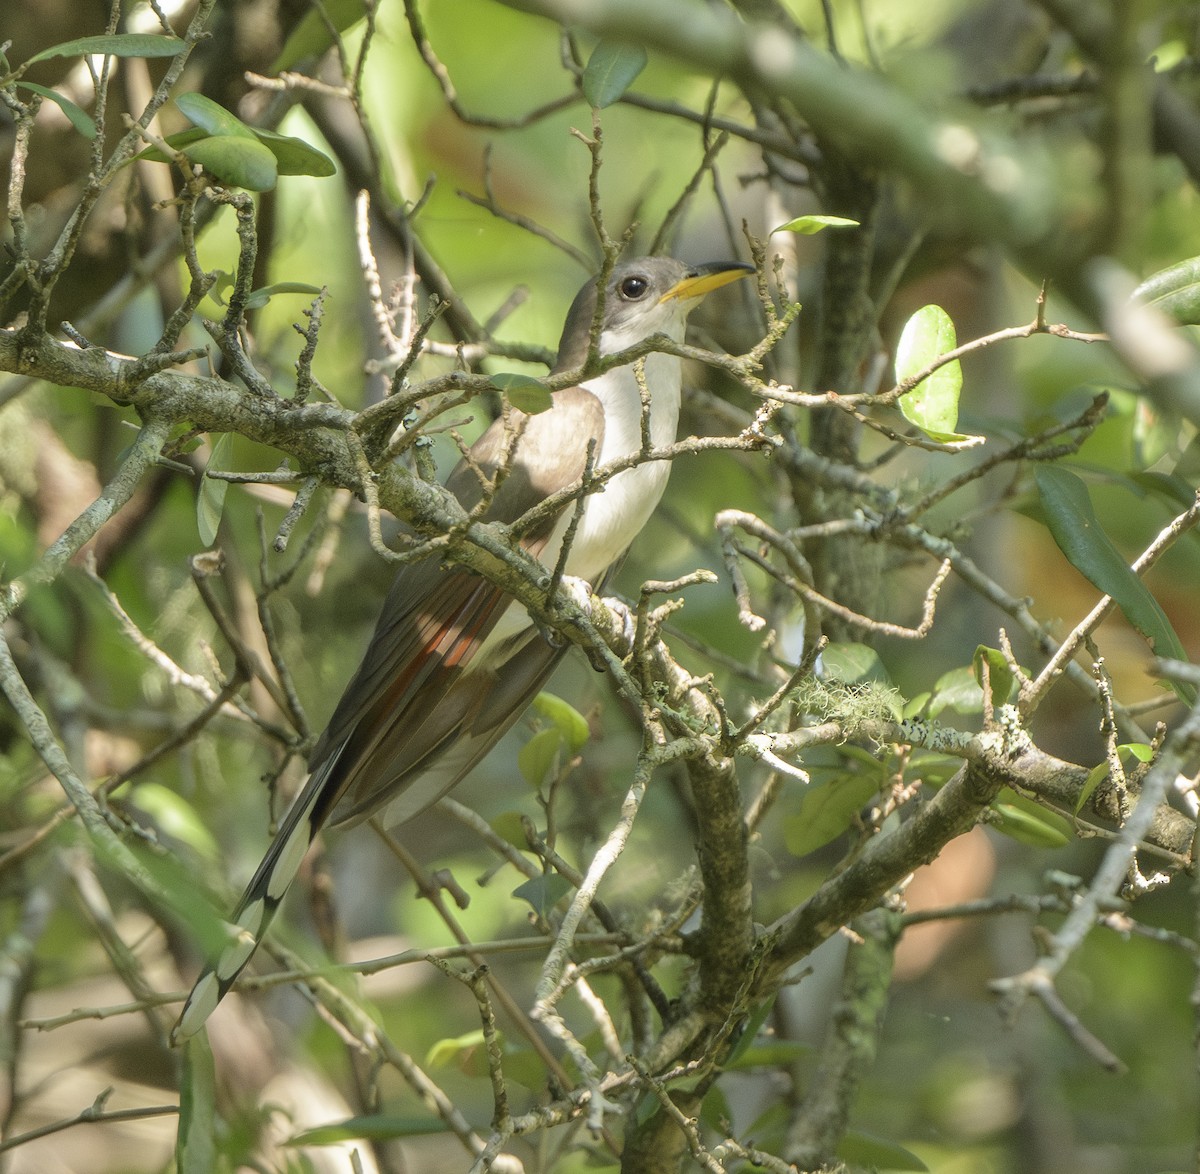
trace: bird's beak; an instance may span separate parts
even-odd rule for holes
[[[722,261],[702,264],[691,269],[686,276],[663,294],[660,299],[660,303],[673,299],[689,300],[701,297],[716,289],[754,273],[754,267],[748,264]]]

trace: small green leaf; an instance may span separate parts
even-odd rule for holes
[[[539,731],[532,736],[518,752],[518,766],[525,780],[535,789],[540,788],[557,768],[560,761],[563,742],[562,736],[557,728],[548,728]]]
[[[860,643],[840,642],[826,646],[820,657],[824,675],[828,681],[849,685],[853,685],[871,681],[886,684],[891,682],[876,650]]]
[[[25,64],[30,64],[57,57],[67,57],[100,54],[119,57],[156,58],[176,56],[187,48],[187,44],[178,38],[159,35],[130,33],[126,34],[100,35],[79,38],[50,47],[34,55]]]
[[[1084,482],[1072,472],[1059,466],[1038,465],[1035,477],[1048,528],[1055,542],[1071,564],[1099,590],[1113,599],[1129,621],[1149,642],[1158,656],[1187,661],[1187,654],[1161,606],[1142,581],[1132,570],[1100,525]],[[1171,685],[1180,698],[1191,704],[1195,694],[1194,688],[1176,682]]]
[[[809,235],[818,233],[827,228],[842,228],[857,227],[861,224],[856,220],[833,215],[815,214],[797,217],[775,228],[771,232],[789,231],[795,233]]]
[[[541,918],[547,917],[556,904],[572,890],[570,883],[557,873],[545,873],[526,881],[512,891],[512,895],[527,902]]]
[[[549,409],[553,404],[553,395],[543,382],[535,377],[519,373],[498,373],[490,376],[490,383],[504,393],[513,407],[530,415],[536,415]]]
[[[962,375],[960,363],[955,360],[940,367],[899,399],[898,404],[903,416],[933,439],[949,443],[971,439],[956,432],[959,398],[962,386]],[[948,314],[938,305],[927,305],[916,312],[904,326],[896,349],[895,366],[897,381],[902,383],[910,379],[957,346],[955,327]]]
[[[1109,766],[1107,761],[1102,761],[1090,770],[1074,806],[1074,813],[1078,814],[1089,800],[1097,788],[1109,776]],[[1130,743],[1117,745],[1118,755],[1123,759],[1130,757],[1138,763],[1149,763],[1153,757],[1153,747],[1145,743]],[[1126,765],[1123,760],[1122,765]]]
[[[228,463],[232,447],[231,434],[223,433],[214,442],[205,473],[202,477],[197,498],[197,523],[201,541],[207,548],[215,544],[229,483],[223,480],[211,478],[207,475],[207,467],[224,468]]]
[[[247,309],[259,309],[266,305],[272,297],[284,294],[303,294],[314,296],[321,294],[320,288],[309,284],[297,282],[280,282],[252,291],[247,298]]]
[[[180,149],[191,162],[201,166],[223,183],[253,191],[267,191],[275,188],[277,177],[275,157],[269,149],[254,138],[223,135],[203,138]]]
[[[1072,825],[1062,816],[1039,805],[1005,786],[992,806],[992,810],[999,818],[992,824],[1001,832],[1022,843],[1035,847],[1053,849],[1062,847],[1071,841]]]
[[[251,127],[256,138],[270,150],[276,158],[277,167],[279,175],[307,175],[317,177],[327,177],[336,174],[336,165],[330,157],[301,139]]]
[[[68,98],[54,90],[44,86],[29,82],[22,81],[16,84],[19,88],[28,90],[57,104],[77,131],[89,140],[95,139],[97,132],[96,124],[89,114]]]
[[[1134,291],[1133,298],[1146,304],[1153,305],[1181,325],[1192,325],[1200,323],[1200,257],[1194,257],[1177,263],[1154,274],[1141,283]]]
[[[326,0],[323,4],[309,8],[290,34],[282,50],[270,68],[270,72],[279,73],[291,69],[302,61],[319,56],[332,46],[334,35],[344,33],[365,16],[366,0]]]
[[[160,829],[176,840],[189,846],[199,855],[214,863],[221,857],[215,840],[193,807],[174,790],[157,783],[140,783],[133,790],[130,797],[132,804],[152,817]]]
[[[777,991],[773,992],[754,1007],[743,1026],[732,1051],[723,1066],[728,1069],[755,1043],[758,1035],[775,1005]]]
[[[927,1174],[929,1167],[919,1157],[896,1142],[853,1130],[848,1130],[841,1138],[836,1148],[837,1157],[846,1163],[858,1167],[879,1170],[913,1172],[917,1174]]]
[[[830,842],[850,827],[858,813],[880,789],[880,779],[866,775],[842,774],[826,782],[811,785],[802,792],[799,804],[793,814],[786,819],[784,827],[785,841],[788,851],[796,857],[806,856]]]
[[[489,825],[493,831],[511,845],[523,850],[528,850],[529,846],[525,831],[524,821],[520,813],[515,811],[505,811],[490,821]]]
[[[944,709],[951,709],[958,713],[966,715],[981,713],[983,706],[982,690],[971,668],[963,667],[945,672],[935,683],[932,699],[929,704],[929,717],[937,717]]]
[[[175,1163],[178,1174],[206,1174],[220,1167],[216,1146],[217,1129],[215,1079],[215,1063],[206,1032],[201,1032],[187,1040],[183,1047],[180,1084],[179,1122],[176,1139]]]
[[[458,1037],[440,1039],[431,1046],[425,1058],[426,1067],[439,1068],[446,1067],[458,1060],[464,1052],[471,1052],[483,1045],[483,1031],[477,1028]]]
[[[586,718],[565,700],[549,692],[541,692],[534,698],[533,707],[541,716],[552,722],[561,735],[564,742],[572,754],[577,753],[584,745],[590,736],[590,730]]]
[[[225,136],[249,139],[255,138],[254,131],[229,111],[216,102],[202,94],[193,92],[180,95],[176,100],[177,108],[193,123],[215,137]]]
[[[1016,684],[1016,677],[1006,659],[1001,651],[981,644],[976,648],[972,661],[972,671],[982,691],[984,680],[983,666],[986,662],[992,703],[995,706],[1006,704],[1009,700]]]
[[[618,101],[646,66],[648,59],[644,46],[609,40],[601,40],[592,51],[582,76],[582,87],[585,98],[593,108],[604,108]]]
[[[284,1142],[291,1146],[319,1146],[337,1144],[351,1140],[372,1140],[381,1141],[412,1136],[429,1135],[446,1132],[448,1127],[439,1118],[413,1118],[390,1115],[365,1115],[303,1131]]]

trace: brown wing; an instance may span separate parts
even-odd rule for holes
[[[473,665],[474,655],[510,605],[510,597],[485,579],[427,561],[400,569],[365,655],[311,758],[313,773],[330,766],[321,812],[313,812],[318,825],[328,817],[339,823],[362,818],[405,793],[394,814],[404,819],[427,807],[462,778],[514,720],[561,655],[530,629],[499,652],[498,662],[482,668]],[[516,412],[510,426],[520,430],[510,466],[484,517],[511,523],[549,494],[578,480],[584,471],[589,439],[602,440],[603,416],[599,401],[588,391],[573,387],[556,393],[552,409],[532,417]],[[491,477],[505,460],[510,434],[498,420],[471,449],[471,463]],[[480,500],[483,488],[470,464],[462,461],[446,483],[467,509]],[[523,538],[523,546],[536,556],[542,552],[556,520],[552,519]]]

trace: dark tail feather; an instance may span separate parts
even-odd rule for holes
[[[328,814],[328,797],[324,792],[329,770],[325,769],[312,776],[286,816],[282,826],[248,885],[231,918],[231,927],[236,936],[224,949],[215,963],[205,969],[195,983],[171,1032],[171,1045],[177,1045],[196,1033],[204,1024],[249,962],[293,880],[310,845]]]

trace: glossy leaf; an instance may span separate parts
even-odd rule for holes
[[[982,691],[984,683],[984,672],[983,667],[986,663],[992,703],[995,707],[1007,703],[1010,699],[1016,683],[1016,677],[1002,651],[981,644],[976,648],[972,662],[972,672]]]
[[[557,728],[547,728],[537,732],[523,745],[518,753],[518,767],[526,781],[535,789],[540,788],[556,770],[560,761],[563,742],[562,736]]]
[[[1131,624],[1146,637],[1157,656],[1188,660],[1188,656],[1162,608],[1146,586],[1130,567],[1100,525],[1085,484],[1077,475],[1060,466],[1042,465],[1036,469],[1036,481],[1048,528],[1055,542],[1071,564],[1104,594],[1111,596]],[[1176,691],[1186,698],[1189,692],[1176,685]]]
[[[814,214],[797,217],[775,228],[772,232],[788,231],[799,234],[810,235],[820,232],[827,228],[840,228],[859,227],[860,221],[834,215]]]
[[[1038,848],[1056,849],[1065,846],[1072,839],[1072,826],[1066,818],[1005,787],[1001,791],[991,809],[998,818],[992,821],[992,826],[1019,842]]]
[[[648,59],[644,46],[602,39],[592,51],[582,76],[582,87],[585,99],[595,108],[604,108],[618,101],[646,66]]]
[[[91,55],[144,58],[174,57],[187,48],[186,43],[178,38],[152,34],[129,33],[82,37],[47,48],[32,56],[26,64],[30,64],[57,57],[69,57]]]
[[[586,718],[565,700],[549,692],[541,692],[534,698],[533,707],[536,712],[554,724],[571,754],[578,753],[590,736],[590,730]]]
[[[1134,292],[1134,299],[1154,306],[1182,325],[1192,325],[1200,323],[1200,257],[1192,257],[1159,271],[1141,283]]]
[[[956,432],[959,398],[962,386],[962,375],[960,363],[956,360],[941,366],[899,399],[898,405],[904,417],[936,441],[952,442],[970,439]],[[895,370],[898,383],[910,379],[957,346],[955,328],[949,316],[939,305],[927,305],[915,313],[906,323],[896,348]]]

